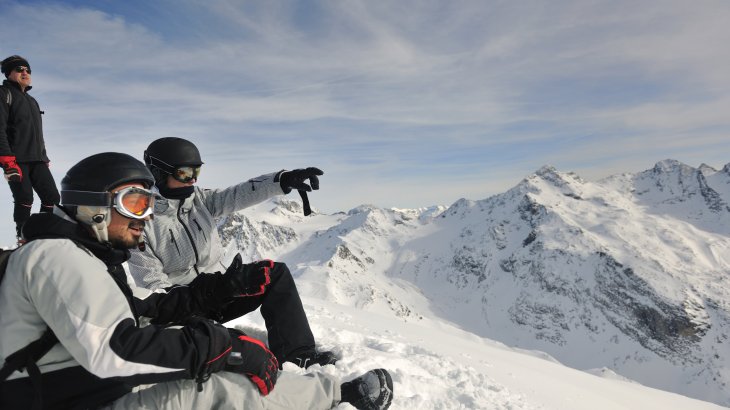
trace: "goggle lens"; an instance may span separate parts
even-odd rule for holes
[[[172,175],[174,179],[180,182],[187,183],[195,179],[197,179],[200,173],[201,167],[191,167],[182,167],[176,168]]]
[[[137,193],[131,193],[133,194],[128,194],[122,197],[122,206],[128,211],[138,216],[143,215],[147,209],[149,209],[151,201],[149,196]]]
[[[128,187],[115,193],[114,205],[121,214],[128,217],[136,219],[142,219],[152,214],[154,210],[153,208],[154,204],[152,191],[136,187]]]

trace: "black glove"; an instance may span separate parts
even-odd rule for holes
[[[283,191],[287,194],[294,189],[306,192],[319,189],[319,181],[317,176],[323,175],[323,171],[317,168],[310,167],[305,169],[297,169],[290,171],[281,171],[275,178],[275,182],[278,181]],[[303,181],[310,179],[310,184],[308,185]]]
[[[248,264],[243,264],[241,255],[238,253],[231,264],[227,269],[224,275],[228,282],[232,290],[234,297],[258,296],[263,294],[270,283],[270,270],[274,265],[273,260],[264,260],[255,262]]]
[[[232,341],[232,352],[226,357],[227,362],[225,366],[225,370],[242,374],[248,377],[256,386],[262,395],[266,396],[272,391],[276,382],[278,375],[278,362],[274,354],[261,341],[247,336],[241,332],[235,329],[229,329]]]

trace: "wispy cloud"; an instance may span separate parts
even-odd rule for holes
[[[720,167],[727,160],[718,146],[726,142],[729,129],[730,54],[726,51],[730,38],[730,4],[725,1],[568,1],[554,2],[460,1],[333,1],[200,2],[191,0],[134,3],[0,1],[0,53],[27,55],[34,67],[35,94],[45,109],[46,134],[57,177],[80,157],[102,150],[121,150],[138,156],[152,139],[173,134],[190,138],[200,144],[207,161],[204,182],[221,186],[277,169],[316,165],[326,168],[322,194],[332,212],[364,202],[410,206],[450,203],[462,196],[477,199],[489,193],[482,187],[507,188],[544,163],[597,176],[670,157],[688,161],[698,159]],[[367,191],[361,200],[353,185]]]

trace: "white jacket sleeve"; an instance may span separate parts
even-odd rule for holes
[[[277,172],[257,177],[222,190],[199,190],[198,193],[208,209],[215,218],[230,214],[234,212],[257,204],[274,196],[284,194],[279,182],[273,182]]]

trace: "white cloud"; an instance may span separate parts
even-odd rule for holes
[[[240,176],[211,165],[211,179],[225,181],[257,175],[271,168],[327,164],[331,173],[353,181],[365,174],[393,174],[399,178],[380,178],[369,186],[388,192],[405,192],[403,186],[417,186],[435,174],[452,173],[451,182],[486,177],[498,169],[512,182],[542,165],[592,164],[592,174],[636,165],[636,157],[646,158],[645,167],[683,151],[718,163],[718,145],[726,140],[730,59],[725,46],[730,41],[730,4],[725,1],[567,1],[563,2],[443,1],[370,2],[353,1],[297,3],[285,1],[250,2],[220,1],[205,3],[186,1],[78,7],[49,3],[2,2],[0,8],[1,53],[27,55],[34,67],[35,94],[46,111],[45,123],[50,155],[59,166],[99,150],[117,149],[137,155],[154,137],[182,135],[201,143],[215,164],[239,166]],[[407,196],[441,204],[440,193],[464,188],[461,196],[477,199],[486,192],[441,180],[427,197],[421,192]],[[355,206],[357,197],[338,196],[340,209]]]

